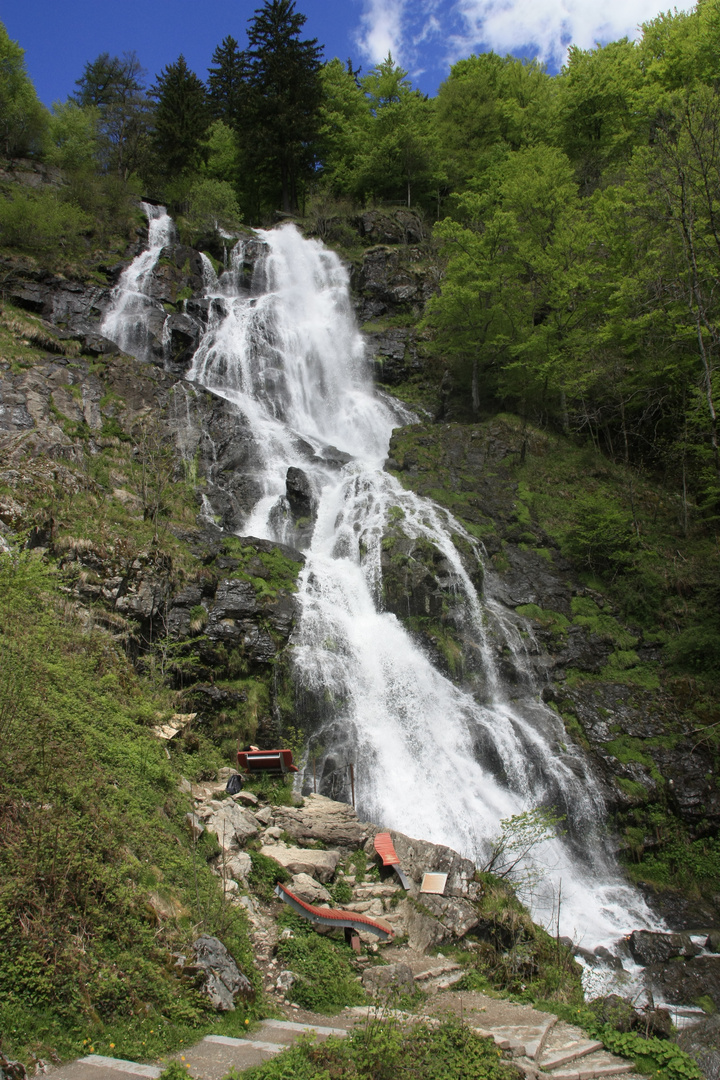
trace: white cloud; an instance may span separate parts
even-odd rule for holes
[[[380,63],[391,52],[395,61],[400,61],[405,51],[403,43],[403,21],[407,0],[368,0],[367,9],[361,17],[357,40],[358,46],[366,58],[373,64]]]
[[[459,0],[455,7],[463,21],[463,30],[451,38],[452,59],[467,55],[478,48],[492,49],[502,55],[524,49],[555,68],[564,62],[568,45],[573,44],[588,50],[598,42],[605,43],[626,36],[636,38],[640,24],[655,17],[659,10],[658,0],[605,0],[602,4],[584,0]],[[696,5],[686,0],[677,4],[679,10],[688,10]]]

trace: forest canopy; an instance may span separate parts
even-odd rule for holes
[[[305,19],[292,0],[267,0],[247,23],[244,45],[229,33],[216,47],[207,73],[192,72],[181,55],[150,80],[134,53],[88,59],[71,96],[48,112],[39,102],[24,66],[23,51],[0,26],[0,134],[5,157],[30,156],[65,170],[66,185],[56,194],[5,192],[0,208],[5,244],[80,251],[84,242],[100,246],[128,225],[128,201],[142,194],[166,203],[200,231],[272,222],[278,213],[305,215],[321,205],[324,215],[346,216],[369,205],[405,205],[419,215],[441,251],[443,286],[427,307],[424,325],[434,351],[465,392],[469,418],[504,408],[587,439],[616,459],[663,469],[689,489],[712,519],[720,497],[718,400],[720,213],[720,96],[716,58],[720,49],[720,0],[701,0],[694,11],[662,14],[644,25],[640,36],[585,50],[572,46],[561,72],[551,77],[537,61],[485,53],[455,63],[433,99],[421,94],[391,55],[366,73],[337,58],[323,62],[321,44],[304,36]]]

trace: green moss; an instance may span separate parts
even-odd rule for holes
[[[545,610],[534,604],[528,604],[524,605],[520,605],[515,609],[517,613],[536,622],[545,629],[549,630],[555,635],[559,636],[565,633],[570,624],[569,620],[561,613],[550,610]]]
[[[229,574],[228,577],[251,581],[259,598],[275,598],[280,591],[295,592],[297,588],[297,578],[303,564],[294,560],[283,554],[279,547],[275,547],[269,552],[258,550],[254,546],[245,544],[238,538],[231,537],[224,540],[223,545],[224,553],[239,560],[240,566]]]
[[[625,778],[617,778],[615,782],[621,790],[631,798],[639,802],[646,802],[648,798],[648,793],[647,789],[642,783]]]

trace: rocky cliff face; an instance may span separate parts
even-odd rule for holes
[[[103,338],[98,328],[122,266],[106,267],[104,283],[75,281],[34,270],[21,261],[6,268],[6,296],[24,315],[4,315],[4,326],[24,346],[0,358],[0,433],[4,458],[0,473],[0,545],[19,535],[57,560],[72,600],[122,638],[138,659],[160,646],[164,671],[189,693],[211,729],[243,719],[243,730],[274,732],[293,711],[287,651],[296,616],[293,583],[304,559],[299,552],[236,535],[259,492],[253,477],[256,447],[233,408],[183,379],[209,311],[202,295],[203,264],[198,253],[181,245],[167,247],[154,273],[150,295],[158,313],[152,336],[152,364],[140,364]],[[387,465],[405,484],[446,504],[481,542],[485,555],[485,585],[527,636],[527,661],[540,681],[544,698],[562,715],[568,734],[592,755],[614,810],[647,849],[655,843],[643,808],[656,806],[700,836],[720,825],[716,754],[700,742],[656,679],[639,678],[658,669],[658,647],[637,629],[622,626],[606,597],[582,585],[572,566],[524,506],[511,468],[522,451],[516,425],[498,419],[481,425],[427,423],[396,432]],[[439,281],[439,267],[415,225],[367,214],[360,226],[372,243],[353,272],[357,309],[375,356],[380,381],[390,388],[423,377],[423,363],[414,323]],[[446,673],[472,689],[482,678],[471,646],[448,614],[448,576],[439,551],[404,536],[401,522],[388,522],[383,545],[383,602],[416,634]],[[147,466],[169,473],[160,511],[137,476]],[[301,475],[288,479],[288,502],[300,520],[307,516]],[[265,687],[260,706],[236,680],[257,676]],[[260,244],[249,243],[242,272],[249,288]],[[498,663],[508,681],[522,678],[512,657],[499,652]],[[522,434],[528,452],[543,453],[542,435]],[[720,896],[702,915],[707,923],[720,919]],[[478,587],[484,585],[472,559],[467,557]],[[169,467],[159,447],[174,447]],[[429,389],[441,401],[440,386]]]

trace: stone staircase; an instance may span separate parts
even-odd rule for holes
[[[422,1014],[411,1014],[365,1006],[344,1010],[339,1016],[326,1018],[298,1012],[298,1019],[266,1019],[246,1039],[209,1034],[195,1045],[172,1056],[184,1065],[195,1080],[222,1080],[231,1069],[240,1072],[274,1057],[290,1046],[303,1034],[312,1034],[320,1042],[331,1036],[343,1037],[370,1018],[379,1016],[405,1023],[420,1021],[439,1023],[438,1015],[462,1015],[464,1022],[480,1035],[491,1038],[529,1080],[594,1080],[601,1077],[622,1077],[633,1080],[633,1065],[605,1051],[600,1043],[587,1038],[580,1029],[531,1008],[477,994],[445,994],[441,997],[452,1007],[436,1009],[441,994],[435,994]],[[120,1073],[130,1080],[134,1077],[155,1080],[160,1076],[161,1066],[144,1064],[92,1054],[51,1071],[52,1080],[121,1080]]]

